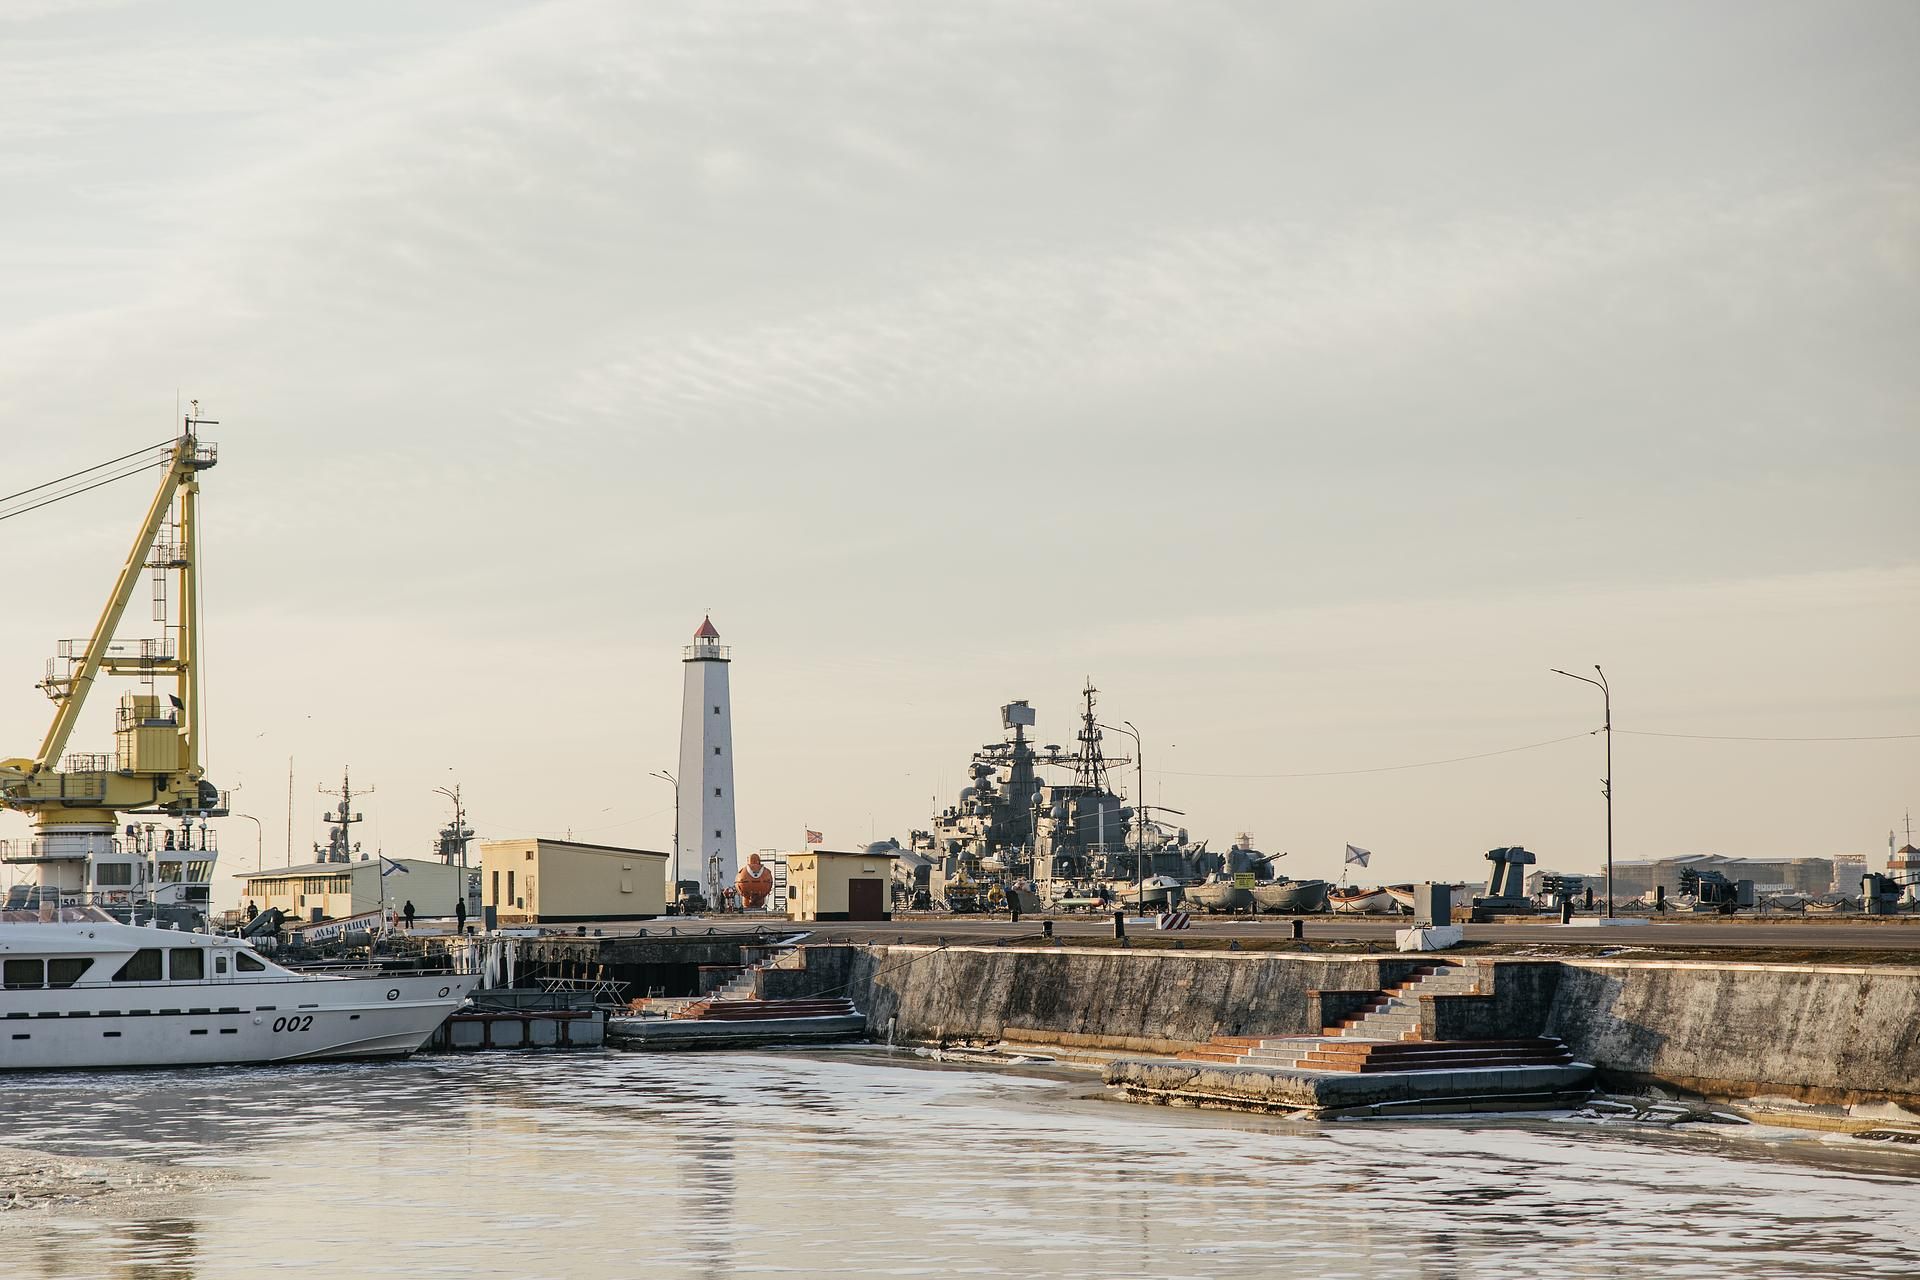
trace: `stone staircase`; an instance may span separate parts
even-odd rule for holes
[[[754,999],[755,974],[759,969],[777,966],[790,952],[782,951],[759,964],[747,968],[724,985],[704,996],[672,997],[647,997],[631,1001],[630,1010],[635,1014],[676,1018],[701,1016],[696,1010],[717,1002],[730,1002]]]
[[[1328,1029],[1328,1035],[1358,1039],[1411,1041],[1420,1039],[1420,996],[1425,995],[1481,995],[1479,972],[1473,965],[1441,962],[1423,966],[1401,982],[1380,992],[1360,1010]]]
[[[1420,1038],[1420,997],[1482,995],[1480,973],[1472,964],[1437,962],[1420,967],[1399,983],[1375,994],[1359,1008],[1317,1036],[1273,1037],[1217,1036],[1210,1042],[1179,1054],[1180,1060],[1293,1071],[1371,1073],[1570,1065],[1574,1060],[1562,1041],[1552,1037],[1431,1041]]]

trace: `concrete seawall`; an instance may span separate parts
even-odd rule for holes
[[[1566,961],[1545,1030],[1564,1039],[1576,1056],[1599,1067],[1603,1082],[1615,1086],[1661,1084],[1708,1096],[1751,1098],[1773,1096],[1814,1103],[1855,1104],[1882,1100],[1920,1109],[1920,968],[1799,966],[1727,963]]]
[[[1720,963],[1528,960],[1481,957],[1482,994],[1423,1000],[1422,1029],[1435,1038],[1558,1036],[1611,1087],[1657,1086],[1721,1098],[1781,1098],[1842,1105],[1889,1103],[1920,1110],[1920,969]],[[1170,1054],[1218,1036],[1275,1036],[1319,1034],[1322,991],[1331,1011],[1342,1007],[1337,993],[1380,990],[1438,957],[1352,956],[1114,949],[891,946],[804,947],[805,967],[762,971],[759,991],[768,997],[846,993],[866,1014],[871,1035],[907,1041],[982,1040],[1030,1041],[1141,1054]]]

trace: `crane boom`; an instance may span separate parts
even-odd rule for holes
[[[174,445],[173,455],[113,589],[90,636],[77,669],[57,680],[50,672],[42,684],[58,708],[29,772],[36,774],[56,766],[69,741],[90,690],[97,677],[143,569],[148,566],[158,534],[172,512],[176,493],[185,485],[190,493],[197,488],[195,459],[198,449],[191,434],[184,434]],[[191,722],[193,708],[186,708]]]

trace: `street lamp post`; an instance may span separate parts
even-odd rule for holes
[[[1602,781],[1606,810],[1607,902],[1607,916],[1611,921],[1615,917],[1613,850],[1613,830],[1611,782],[1611,733],[1610,688],[1599,665],[1595,664],[1594,669],[1599,678],[1594,679],[1558,669],[1549,669],[1554,673],[1578,680],[1600,688],[1603,694],[1603,729],[1605,740],[1605,775]]]
[[[433,791],[448,798],[453,802],[455,810],[453,829],[453,837],[457,844],[459,856],[458,902],[463,908],[469,899],[469,883],[467,853],[468,838],[464,818],[464,809],[460,788],[457,782],[452,788],[436,787]],[[456,910],[456,917],[464,918],[465,910]]]
[[[668,892],[669,902],[677,900],[679,882],[680,814],[680,798],[678,781],[672,774],[664,770],[650,772],[649,776],[669,782],[673,786],[675,811],[673,849],[670,864],[672,877]]]

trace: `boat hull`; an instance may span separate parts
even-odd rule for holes
[[[1254,891],[1229,884],[1202,884],[1186,886],[1183,891],[1182,907],[1210,912],[1246,912],[1254,907]]]
[[[1369,890],[1336,890],[1330,893],[1329,899],[1333,912],[1349,914],[1386,914],[1397,910],[1392,897],[1383,889]]]
[[[1329,884],[1321,880],[1306,880],[1256,886],[1251,892],[1258,911],[1271,913],[1317,913],[1327,911]]]
[[[472,975],[381,975],[372,977],[205,984],[191,991],[169,984],[136,984],[105,990],[95,987],[7,992],[0,1024],[0,1069],[14,1070],[256,1064],[407,1055],[421,1047],[478,980]]]

